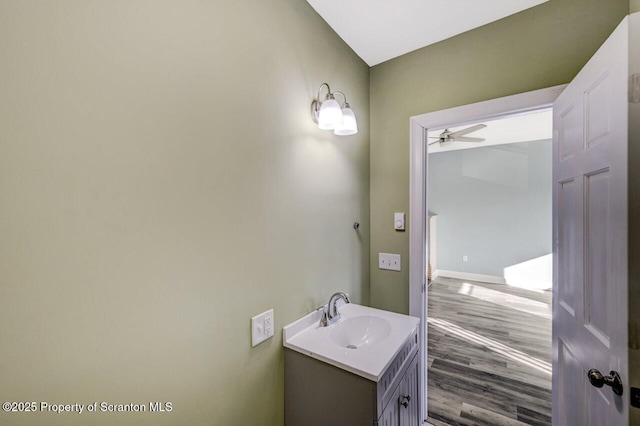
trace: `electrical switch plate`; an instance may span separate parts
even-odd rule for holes
[[[271,309],[258,315],[253,317],[251,321],[252,337],[252,347],[256,346],[260,343],[274,336],[274,313],[273,309]]]
[[[394,229],[397,230],[404,231],[405,229],[405,213],[394,213]]]
[[[401,271],[401,256],[398,254],[379,253],[379,269],[392,270],[397,271]]]
[[[468,262],[468,256],[466,255],[464,255],[462,260],[464,261],[462,262]]]

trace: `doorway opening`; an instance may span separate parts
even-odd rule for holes
[[[456,322],[457,318],[440,318],[430,315],[429,307],[438,313],[428,296],[433,290],[427,290],[427,284],[430,273],[435,274],[430,278],[443,281],[442,290],[448,286],[458,296],[488,303],[496,308],[508,309],[495,301],[499,300],[512,306],[518,301],[522,305],[526,305],[522,291],[544,295],[544,285],[537,281],[539,288],[527,290],[508,285],[502,273],[503,283],[491,282],[491,269],[479,269],[479,273],[443,269],[443,251],[435,245],[436,263],[429,271],[429,214],[430,206],[429,183],[430,151],[435,152],[443,145],[455,145],[455,141],[447,140],[446,130],[455,137],[486,139],[479,133],[454,134],[461,130],[490,122],[495,124],[506,117],[526,117],[550,109],[554,101],[566,86],[557,86],[550,88],[411,117],[410,217],[415,219],[411,221],[410,238],[410,314],[421,317],[421,342],[423,357],[421,368],[421,415],[426,425],[432,402],[429,397],[431,380],[428,376],[430,364],[437,359],[429,351],[429,330],[439,329],[444,335],[455,336],[468,347],[474,341],[486,351],[503,352],[523,361],[527,361],[550,373],[551,367],[541,360],[520,349],[510,351],[507,346],[495,339],[464,327]],[[513,173],[509,183],[511,191],[516,191],[523,186],[523,175],[516,164],[527,156],[515,149],[509,149],[505,143],[486,143],[498,157],[512,158],[506,162],[513,171],[508,172],[492,169],[488,174],[474,167],[470,160],[480,151],[476,149],[465,149],[467,160],[466,174],[477,180],[496,181],[503,173]],[[510,277],[516,275],[542,259],[535,261],[531,258],[511,264]],[[522,309],[537,310],[544,317],[547,303],[543,300],[529,300],[529,307]],[[469,264],[483,258],[467,253],[456,253],[460,261]],[[475,409],[465,406],[467,417],[478,417],[489,414],[479,411],[487,406]],[[440,223],[436,227],[436,240],[444,225]],[[455,385],[453,377],[449,377],[445,386]],[[486,393],[487,389],[479,387],[474,392]],[[534,414],[521,409],[522,417]],[[438,147],[428,147],[429,142],[435,142]],[[496,285],[511,292],[496,290]],[[466,372],[458,371],[458,377],[465,376]],[[473,139],[459,144],[478,142]],[[436,366],[443,367],[443,361],[438,361]],[[442,222],[443,215],[434,220]],[[477,380],[478,385],[482,386],[483,380]],[[443,132],[446,140],[440,142]],[[531,287],[534,283],[521,283]],[[518,362],[512,359],[505,364]],[[461,273],[454,277],[452,271]],[[482,261],[483,267],[491,266]],[[467,255],[467,263],[462,259]],[[448,349],[449,354],[456,352]]]
[[[551,324],[552,250],[552,109],[546,108],[475,123],[427,130],[428,175],[427,262],[428,301],[427,364],[428,422],[435,426],[470,423],[484,425],[519,424],[551,425],[551,380],[552,348]]]

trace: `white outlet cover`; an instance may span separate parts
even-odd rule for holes
[[[254,347],[266,340],[274,336],[274,311],[275,310],[271,309],[253,317],[251,321],[252,341],[252,347]]]

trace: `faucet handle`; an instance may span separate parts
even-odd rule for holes
[[[320,322],[320,326],[325,327],[329,325],[329,322],[327,310],[323,308]]]

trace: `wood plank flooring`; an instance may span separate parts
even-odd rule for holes
[[[439,277],[429,286],[428,313],[428,421],[435,426],[472,426],[551,425],[551,291],[532,291],[509,286]]]

